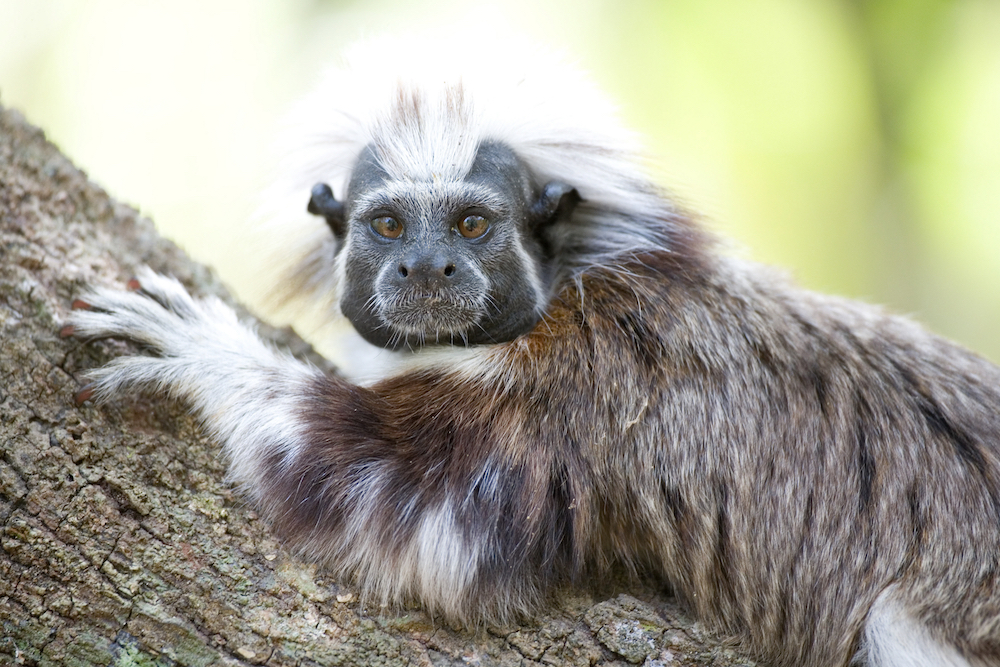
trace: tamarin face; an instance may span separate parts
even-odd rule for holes
[[[553,272],[545,233],[555,222],[567,218],[578,197],[574,188],[553,182],[539,188],[519,158],[502,143],[482,143],[464,179],[394,179],[380,166],[377,146],[366,147],[353,170],[344,206],[334,200],[330,191],[321,184],[314,188],[309,211],[325,217],[338,238],[344,275],[341,310],[367,342],[390,349],[411,348],[439,344],[468,345],[508,341],[532,329],[548,304]]]

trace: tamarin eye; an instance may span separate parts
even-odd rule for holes
[[[478,215],[469,215],[462,220],[457,227],[460,234],[466,238],[477,238],[482,236],[489,228],[489,223],[485,217]]]
[[[371,226],[374,231],[381,236],[392,239],[398,238],[403,232],[403,224],[393,217],[385,216],[375,218],[371,222]]]

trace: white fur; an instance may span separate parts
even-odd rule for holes
[[[451,503],[446,500],[442,507],[425,513],[416,542],[414,572],[410,575],[417,584],[420,600],[432,601],[432,606],[453,617],[460,617],[466,600],[466,589],[472,582],[478,569],[479,551],[475,542],[469,544],[460,533],[455,523]]]
[[[532,292],[535,296],[535,311],[538,316],[542,316],[545,312],[548,306],[551,296],[546,289],[543,288],[543,283],[539,274],[537,262],[529,255],[523,244],[519,243],[514,243],[511,248],[517,256],[521,266],[521,270],[530,286]]]
[[[409,373],[432,372],[454,375],[463,380],[480,383],[484,386],[494,383],[494,379],[500,378],[502,386],[508,364],[494,346],[429,346],[412,351],[406,350],[389,350],[370,344],[352,328],[340,333],[335,342],[340,354],[337,360],[339,373],[353,383],[368,387],[397,376]]]
[[[162,356],[121,356],[103,367],[88,372],[97,399],[108,399],[137,386],[158,389],[189,402],[209,432],[222,443],[231,462],[230,474],[233,480],[252,490],[261,459],[277,450],[293,457],[304,443],[304,426],[297,414],[309,384],[320,372],[265,345],[251,329],[239,322],[233,310],[214,297],[199,301],[192,299],[178,282],[145,269],[138,274],[142,290],[153,297],[107,288],[96,288],[81,297],[92,309],[74,311],[68,320],[78,337],[123,337],[145,344]]]
[[[917,621],[897,599],[894,586],[881,593],[870,610],[864,631],[861,648],[854,662],[867,667],[971,667],[970,663],[966,660],[952,647],[937,640],[926,626]]]
[[[504,371],[492,346],[436,346],[423,348],[411,353],[399,353],[394,364],[383,367],[383,374],[377,376],[372,374],[367,377],[367,384],[374,384],[378,381],[409,373],[430,372],[438,372],[457,376],[459,379],[487,386],[493,384],[492,379]]]
[[[355,384],[369,386],[399,373],[401,368],[407,364],[412,354],[407,351],[398,351],[381,348],[368,342],[352,328],[348,327],[338,333],[334,346],[338,353],[336,360],[338,370],[346,379]]]
[[[335,534],[316,535],[304,549],[310,556],[324,561],[337,573],[354,577],[368,599],[384,606],[397,604],[410,599],[418,599],[428,608],[455,618],[462,617],[467,599],[467,589],[476,576],[480,556],[478,546],[465,540],[456,526],[451,502],[447,500],[439,507],[424,510],[415,533],[394,559],[388,559],[382,540],[387,536],[374,532],[373,527],[383,525],[373,517],[386,503],[383,475],[377,463],[359,475],[351,490],[350,503],[353,509],[343,530]],[[395,508],[401,520],[416,511],[414,497],[405,506]]]

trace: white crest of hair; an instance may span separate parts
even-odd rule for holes
[[[912,616],[898,598],[895,587],[889,587],[879,595],[869,612],[862,639],[862,644],[853,664],[869,667],[971,667],[971,663],[962,657],[956,649],[937,640],[928,628]]]
[[[284,253],[295,266],[290,273],[304,293],[329,299],[335,277],[332,267],[336,245],[323,220],[303,213],[312,185],[325,182],[343,202],[353,167],[365,146],[373,146],[381,166],[395,179],[408,182],[460,180],[466,175],[482,142],[502,142],[524,160],[541,185],[553,179],[575,187],[584,201],[576,208],[572,221],[555,232],[558,256],[574,258],[574,265],[565,268],[576,274],[625,253],[668,248],[665,227],[676,214],[673,205],[650,180],[633,135],[621,126],[615,108],[587,77],[561,57],[523,39],[499,39],[490,34],[488,47],[456,51],[454,39],[446,35],[417,37],[386,36],[362,40],[347,52],[343,66],[328,71],[317,88],[292,110],[282,135],[287,157],[280,163],[278,180],[271,189],[264,215],[282,228],[280,236],[296,244]]]

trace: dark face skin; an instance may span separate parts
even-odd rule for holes
[[[341,309],[366,341],[391,350],[439,344],[470,345],[508,341],[534,328],[550,291],[552,263],[544,249],[544,231],[549,225],[568,216],[579,197],[573,188],[553,182],[540,189],[534,185],[526,168],[512,151],[501,143],[482,144],[469,174],[460,182],[393,182],[380,167],[371,149],[365,149],[354,170],[344,206],[334,200],[327,186],[316,185],[308,210],[325,217],[347,253]]]

